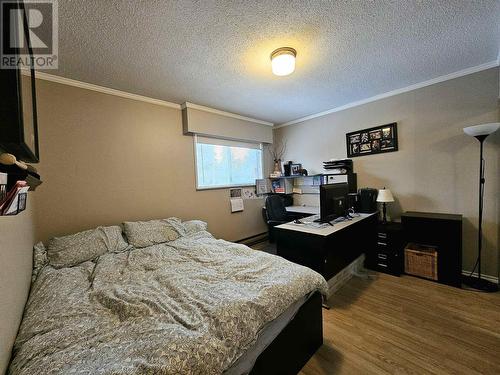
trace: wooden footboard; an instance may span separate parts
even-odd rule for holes
[[[316,292],[302,305],[295,316],[289,323],[273,341],[259,356],[250,374],[254,375],[273,374],[297,374],[321,345],[323,343],[322,320],[322,301],[320,293]]]

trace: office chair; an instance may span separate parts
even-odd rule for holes
[[[274,242],[274,238],[273,227],[294,220],[295,216],[290,214],[286,211],[284,203],[283,198],[277,195],[271,195],[266,197],[265,206],[265,219],[268,226],[269,242]]]

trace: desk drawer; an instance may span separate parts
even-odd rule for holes
[[[388,233],[384,232],[377,232],[377,236],[378,240],[381,240],[386,241],[388,237]]]
[[[378,271],[400,276],[402,268],[401,259],[398,253],[392,253],[387,251],[379,250],[375,250],[367,260],[368,267],[374,269]]]
[[[377,237],[376,246],[376,250],[379,251],[383,251],[392,253],[399,252],[401,251],[403,246],[402,245],[401,241],[396,240],[398,239],[390,238],[385,239],[383,238]]]
[[[401,233],[399,232],[385,231],[378,230],[377,233],[377,241],[382,242],[389,244],[391,244],[399,241],[401,237]]]
[[[379,238],[377,241],[377,247],[381,249],[385,249],[389,248],[389,243],[386,241],[381,241]]]

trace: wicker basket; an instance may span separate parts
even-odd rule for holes
[[[413,243],[408,243],[405,249],[405,273],[433,280],[438,280],[438,253],[435,247],[421,245]]]

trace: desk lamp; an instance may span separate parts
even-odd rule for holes
[[[484,172],[485,162],[483,156],[483,144],[486,138],[500,128],[500,123],[488,123],[464,128],[463,131],[468,135],[475,137],[480,143],[480,153],[479,176],[479,208],[478,231],[478,256],[474,267],[469,276],[464,277],[463,283],[479,291],[490,292],[494,292],[498,291],[498,285],[487,280],[481,278],[481,261],[482,239],[482,220],[483,212],[484,190],[485,181]],[[477,266],[478,270],[478,277],[472,276]]]
[[[376,201],[382,203],[383,205],[383,219],[382,224],[386,224],[387,223],[386,214],[386,203],[394,202],[394,199],[392,194],[390,190],[385,188],[379,190],[378,193]]]

